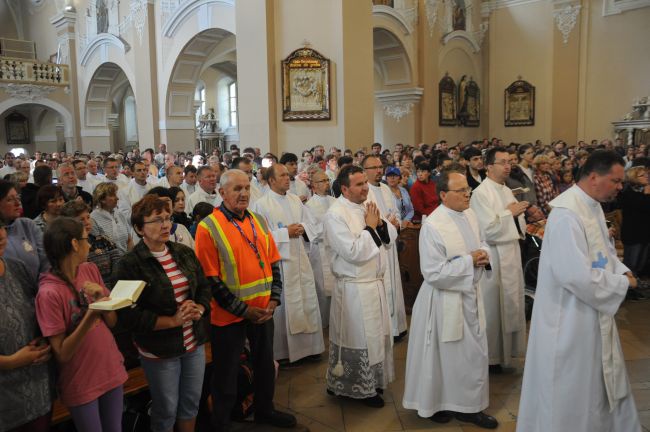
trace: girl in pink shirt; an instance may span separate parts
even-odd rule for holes
[[[44,235],[44,248],[52,266],[51,271],[41,275],[36,302],[36,314],[43,336],[48,338],[58,365],[58,388],[61,401],[68,407],[78,431],[121,431],[121,423],[123,403],[123,384],[127,378],[122,356],[109,329],[116,321],[116,312],[101,312],[88,309],[88,303],[107,297],[109,292],[104,285],[99,270],[94,264],[86,262],[89,249],[88,234],[81,223],[71,218],[58,218],[51,223]]]

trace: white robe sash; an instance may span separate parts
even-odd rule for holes
[[[443,239],[448,260],[452,260],[467,254],[468,248],[462,235],[456,224],[449,215],[444,206],[439,206],[427,219],[425,223],[433,225]],[[461,340],[463,336],[463,313],[462,292],[458,291],[443,290],[443,315],[442,342],[451,342]],[[476,239],[476,243],[480,245],[480,231],[478,222],[472,210],[468,209],[464,213],[471,227]],[[477,290],[477,297],[479,321],[479,327],[482,332],[485,328],[485,317],[480,287]]]
[[[602,355],[603,377],[611,413],[620,401],[629,393],[629,387],[625,367],[624,359],[617,328],[614,318],[599,311],[599,319],[602,347]],[[553,207],[565,208],[575,213],[580,219],[585,229],[586,239],[592,263],[592,268],[600,268],[613,273],[614,269],[612,260],[607,258],[608,253],[604,236],[600,225],[604,223],[604,214],[601,221],[595,218],[588,206],[580,196],[576,186],[574,186],[553,200],[549,204]]]

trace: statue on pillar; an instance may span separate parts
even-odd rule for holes
[[[106,33],[108,32],[109,23],[108,16],[108,8],[106,4],[105,0],[97,0],[96,5],[97,29],[97,34]]]

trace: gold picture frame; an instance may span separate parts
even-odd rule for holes
[[[439,83],[439,126],[455,126],[458,124],[457,113],[457,89],[454,80],[446,73]]]
[[[520,78],[511,84],[504,92],[504,123],[505,127],[533,126],[535,121],[535,87],[530,83]]]
[[[326,120],[331,120],[329,75],[330,69],[330,60],[311,48],[304,47],[293,51],[282,63],[282,86],[283,108],[283,121]]]

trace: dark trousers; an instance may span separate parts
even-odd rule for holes
[[[273,356],[273,337],[274,331],[273,318],[262,324],[254,324],[246,320],[225,326],[211,326],[211,344],[213,368],[211,387],[213,414],[213,423],[217,431],[227,431],[230,423],[230,415],[237,396],[237,380],[241,354],[247,338],[249,342],[254,376],[254,399],[255,413],[269,413],[273,408],[273,401],[275,381],[275,368]]]
[[[637,276],[643,272],[647,264],[650,253],[650,245],[643,243],[639,243],[635,244],[624,244],[624,256],[623,263]]]

